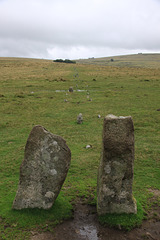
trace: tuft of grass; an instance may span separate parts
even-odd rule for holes
[[[141,225],[144,218],[144,214],[145,214],[143,210],[142,206],[138,201],[137,204],[137,214],[108,214],[101,216],[99,216],[99,222],[103,225],[107,225],[111,227],[115,227],[121,229],[127,230],[128,231],[132,229]]]
[[[48,222],[48,221],[52,221],[55,225],[55,222],[58,223],[65,219],[73,217],[72,216],[72,206],[65,198],[62,193],[60,193],[52,208],[48,210],[38,209],[30,209],[16,210],[10,209],[8,212],[8,217],[6,214],[6,221],[9,221],[10,224],[16,224],[18,227],[23,228],[27,227],[28,228],[32,228],[37,226]]]

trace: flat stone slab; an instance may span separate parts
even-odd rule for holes
[[[70,165],[71,157],[71,152],[66,144],[65,140],[61,137],[53,134],[47,131],[44,127],[40,126],[34,126],[28,138],[25,148],[24,160],[23,161],[20,168],[20,175],[19,184],[15,199],[12,207],[13,209],[36,208],[40,208],[47,209],[51,208],[55,201],[59,193],[67,174]]]
[[[136,202],[132,195],[133,170],[134,156],[134,129],[133,122],[131,117],[117,117],[113,115],[108,115],[104,120],[103,134],[102,153],[99,168],[98,174],[97,199],[97,211],[99,215],[104,215],[108,213],[118,213],[116,214],[125,213],[137,213],[137,209]]]

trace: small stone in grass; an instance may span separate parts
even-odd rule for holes
[[[92,146],[91,145],[87,145],[86,148],[87,149],[92,148]]]
[[[83,122],[83,117],[81,112],[77,117],[77,124],[82,124]]]

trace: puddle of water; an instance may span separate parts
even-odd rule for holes
[[[55,92],[67,92],[64,90],[55,90]]]
[[[76,210],[75,208],[74,217],[74,221],[73,226],[77,231],[79,234],[79,238],[77,239],[94,240],[99,240],[98,233],[96,217],[96,211],[94,206],[81,205],[80,204]]]
[[[153,220],[144,222],[140,228],[133,230],[129,232],[117,230],[113,228],[103,227],[99,225],[98,220],[96,216],[96,207],[92,206],[77,204],[74,213],[74,219],[63,222],[62,224],[58,225],[53,229],[53,233],[49,232],[39,233],[33,232],[33,237],[32,235],[31,240],[87,240],[125,240],[142,239],[142,235],[148,239],[148,236],[153,236],[152,239],[159,239],[158,237],[160,233],[159,231],[160,227],[160,223],[159,221],[155,223],[155,219],[151,219]],[[159,208],[154,211],[159,212]],[[145,233],[147,228],[147,234]]]
[[[45,239],[52,240],[98,240],[102,239],[99,236],[99,227],[96,216],[96,207],[87,205],[78,204],[75,209],[74,214],[74,219],[70,220],[67,221],[59,225],[54,229],[54,233],[47,233],[39,234],[35,236],[32,237],[31,240],[47,240]]]
[[[55,90],[55,92],[58,92],[56,93],[61,92],[69,92],[69,90]],[[86,90],[76,89],[78,90],[74,90],[74,92],[84,92],[88,90]]]
[[[97,230],[96,226],[90,225],[86,225],[81,229],[79,231],[80,235],[84,237],[86,238],[84,239],[91,240],[98,240],[97,231]]]
[[[82,90],[78,89],[75,91],[80,92],[84,92],[88,90]]]

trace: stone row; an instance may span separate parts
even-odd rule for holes
[[[48,209],[52,207],[59,193],[67,175],[69,169],[71,158],[71,152],[64,139],[47,131],[43,126],[35,126],[32,130],[28,138],[25,148],[24,160],[23,161],[20,168],[20,173],[19,184],[15,199],[12,208],[20,210],[26,208],[39,208]],[[98,215],[103,215],[109,213],[137,213],[137,209],[136,202],[132,194],[133,171],[134,155],[134,129],[133,122],[131,117],[117,117],[113,115],[107,115],[104,120],[103,132],[102,151],[98,172],[97,185],[97,209]]]

